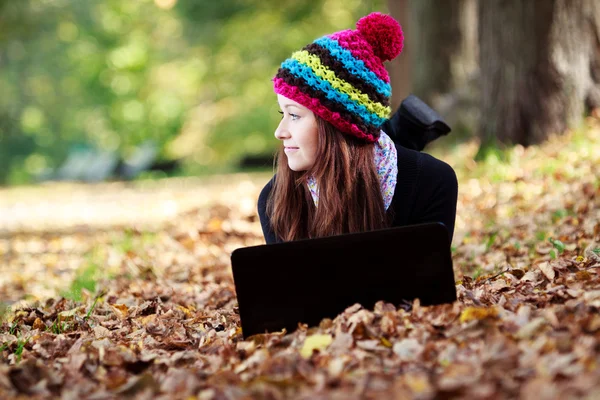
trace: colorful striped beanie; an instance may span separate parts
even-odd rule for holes
[[[390,78],[382,62],[394,59],[403,49],[403,32],[398,22],[389,15],[378,13],[372,13],[358,20],[355,30],[345,30],[321,37],[297,52],[283,62],[273,80],[275,92],[303,105],[325,120],[329,122],[341,131],[371,143],[376,142],[380,132],[380,127],[391,114],[390,101],[391,91]]]

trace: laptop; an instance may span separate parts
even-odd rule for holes
[[[448,231],[443,223],[428,223],[381,230],[241,248],[235,250],[231,256],[232,270],[237,296],[243,337],[285,329],[289,332],[294,331],[301,322],[315,327],[324,318],[334,318],[348,307],[356,303],[371,309],[377,301],[381,300],[398,306],[419,297],[421,305],[451,303],[457,300]]]

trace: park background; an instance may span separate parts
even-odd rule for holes
[[[593,0],[328,0],[324,1],[252,0],[0,0],[0,397],[110,398],[128,395],[152,398],[444,398],[600,398],[600,121],[598,117],[600,64],[600,4]],[[401,22],[406,38],[403,54],[387,65],[392,77],[394,110],[408,93],[415,93],[439,112],[454,130],[425,149],[455,168],[459,184],[457,220],[452,249],[458,301],[451,305],[423,307],[413,302],[412,312],[381,302],[372,311],[355,306],[317,326],[242,339],[229,256],[236,248],[264,243],[256,211],[257,194],[272,175],[272,156],[278,144],[273,135],[279,116],[270,80],[285,57],[323,34],[353,27],[358,18],[372,11],[389,12]]]
[[[353,27],[358,18],[372,11],[391,12],[403,25],[406,39],[403,53],[388,65],[392,78],[394,111],[407,94],[415,93],[439,112],[453,128],[452,135],[438,143],[443,149],[470,138],[479,138],[486,147],[498,147],[496,142],[527,145],[581,126],[582,118],[600,101],[596,85],[598,62],[593,46],[597,38],[597,21],[588,18],[595,5],[587,0],[581,7],[568,2],[543,2],[454,0],[445,2],[427,1],[275,1],[227,0],[218,2],[183,0],[138,0],[125,2],[114,0],[4,0],[0,2],[0,185],[26,184],[52,180],[78,180],[90,182],[115,179],[152,178],[179,175],[187,176],[272,168],[272,156],[278,144],[272,135],[278,119],[277,106],[270,81],[284,58],[321,35]]]

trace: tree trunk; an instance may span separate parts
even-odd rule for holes
[[[405,45],[402,55],[389,64],[393,90],[392,104],[395,109],[410,92],[417,95],[442,115],[454,130],[473,132],[477,129],[479,108],[477,93],[478,51],[477,28],[477,0],[388,0],[389,11],[401,24],[405,33]]]
[[[411,13],[414,27],[411,31],[411,42],[415,43],[414,50],[414,93],[427,102],[435,104],[438,96],[446,94],[465,84],[468,78],[477,67],[477,58],[476,21],[470,17],[469,11],[475,10],[477,4],[475,0],[417,0],[411,2],[412,9]]]
[[[412,81],[411,77],[412,73],[412,46],[409,44],[411,27],[410,22],[410,8],[409,6],[410,0],[388,0],[388,8],[390,13],[400,24],[403,30],[405,37],[404,47],[402,53],[395,59],[389,62],[388,67],[390,73],[390,77],[392,89],[392,94],[391,105],[393,112],[397,109],[403,99],[409,95],[412,89]]]
[[[600,105],[600,99],[598,83],[600,41],[599,36],[600,6],[596,0],[488,0],[479,2],[479,35],[481,86],[481,119],[480,132],[483,150],[498,143],[530,145],[541,142],[552,133],[563,133],[566,128],[581,123],[586,106],[595,107]]]

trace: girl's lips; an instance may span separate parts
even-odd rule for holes
[[[299,148],[297,147],[286,147],[283,149],[287,152],[293,152],[299,150]]]

